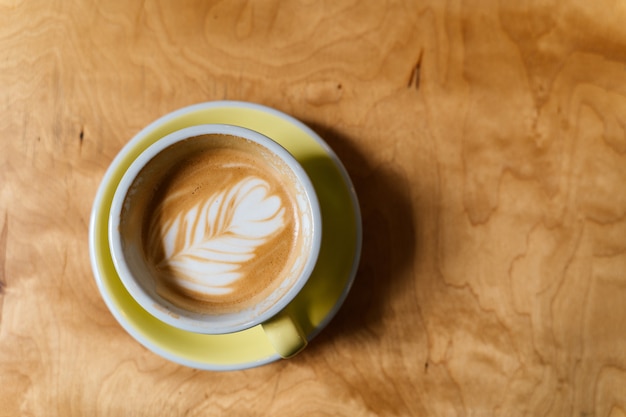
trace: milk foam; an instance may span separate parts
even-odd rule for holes
[[[279,196],[271,194],[270,185],[262,179],[254,176],[248,176],[229,188],[216,192],[186,211],[182,211],[172,220],[160,225],[152,225],[151,229],[156,235],[152,235],[150,240],[163,248],[163,257],[155,267],[165,273],[179,286],[195,293],[211,295],[220,295],[232,292],[237,281],[243,278],[242,266],[257,256],[256,250],[285,228],[285,217],[286,207]],[[167,198],[162,204],[168,204]]]
[[[139,285],[177,308],[202,314],[229,314],[252,308],[289,290],[304,267],[303,247],[306,243],[310,224],[294,174],[284,162],[260,145],[246,139],[227,135],[209,134],[186,139],[171,145],[147,162],[128,189],[120,218],[119,231],[124,237],[127,254],[134,250],[136,255],[128,256],[129,267],[135,271]]]

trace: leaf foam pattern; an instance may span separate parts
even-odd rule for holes
[[[250,176],[245,178],[229,189],[216,193],[204,201],[196,205],[186,212],[181,213],[171,221],[164,224],[159,232],[163,243],[164,257],[156,267],[167,271],[177,278],[177,284],[192,291],[217,295],[231,293],[229,286],[242,277],[241,266],[255,257],[255,250],[266,242],[284,227],[285,208],[279,196],[271,194],[269,184],[260,178]]]

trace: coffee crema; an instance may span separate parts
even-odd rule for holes
[[[300,232],[300,219],[294,185],[294,175],[284,162],[256,143],[243,138],[217,134],[210,134],[187,139],[172,145],[153,158],[141,171],[127,194],[125,206],[141,206],[141,215],[122,217],[120,225],[121,231],[133,221],[141,221],[141,248],[146,263],[155,279],[156,291],[160,296],[181,308],[201,313],[225,313],[243,310],[252,307],[279,287],[288,276],[298,274],[300,248],[303,239]]]

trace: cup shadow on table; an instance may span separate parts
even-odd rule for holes
[[[362,215],[363,239],[360,263],[353,285],[344,303],[337,314],[325,329],[313,340],[308,348],[312,353],[339,338],[366,337],[375,333],[380,328],[386,310],[393,301],[394,288],[404,288],[401,281],[412,279],[412,275],[409,271],[416,249],[414,214],[409,192],[410,188],[407,180],[390,164],[374,164],[374,160],[356,147],[358,140],[351,140],[332,128],[313,123],[306,124],[324,139],[343,163],[355,187]]]

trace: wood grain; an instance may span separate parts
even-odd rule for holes
[[[164,1],[0,0],[0,415],[128,415],[537,416],[626,416],[626,25],[626,7],[620,1],[383,1]],[[88,219],[95,191],[109,163],[129,138],[155,118],[186,105],[222,98],[260,102],[296,116],[319,132],[341,157],[354,180],[364,213],[364,254],[353,291],[333,323],[298,357],[252,370],[227,373],[200,372],[170,363],[138,345],[114,320],[101,299],[91,273],[87,250]]]

